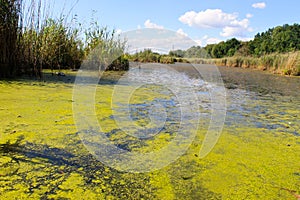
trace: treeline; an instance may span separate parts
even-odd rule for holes
[[[76,18],[71,18],[67,15],[62,15],[56,19],[49,16],[51,6],[44,1],[40,0],[30,0],[28,6],[24,4],[29,1],[18,0],[0,0],[0,77],[13,77],[19,74],[28,74],[42,78],[42,69],[77,69],[81,64],[84,59],[88,58],[89,54],[96,48],[101,49],[102,57],[97,58],[103,65],[107,59],[102,55],[109,55],[113,48],[121,55],[124,53],[126,44],[116,35],[115,31],[109,31],[107,28],[99,26],[96,21],[92,21],[87,29],[83,29],[81,24],[77,22]],[[122,55],[117,59],[115,59],[111,65],[107,66],[108,70],[128,70],[129,66],[128,61]]]
[[[233,56],[239,49],[242,45],[242,42],[237,40],[238,39],[233,38],[233,39],[228,40],[225,42],[223,41],[217,44],[210,44],[203,48],[199,46],[194,46],[184,51],[185,50],[180,50],[170,51],[168,55],[181,58],[221,58],[227,56]]]
[[[215,44],[210,44],[204,47],[194,46],[187,50],[182,50],[170,51],[168,55],[183,59],[187,59],[190,63],[215,64],[221,66],[248,68],[266,70],[278,74],[300,76],[300,24],[295,24],[291,25],[285,24],[285,25],[272,28],[262,33],[258,33],[253,40],[246,42],[239,41],[235,38]]]
[[[250,41],[245,48],[246,52],[252,55],[261,56],[266,54],[275,53],[285,53],[300,50],[300,25],[298,24],[291,25],[285,24],[286,25],[276,27],[268,30],[268,31],[262,33],[258,33],[255,37],[254,40]]]
[[[127,54],[126,56],[129,60],[133,62],[152,63],[171,64],[175,63],[176,62],[188,62],[186,59],[180,58],[173,55],[160,54],[156,52],[154,52],[150,49],[144,49],[144,50],[137,52],[134,54]]]
[[[204,58],[209,57],[206,50],[203,48],[199,46],[194,46],[184,51],[185,50],[180,50],[170,51],[169,54],[171,56],[179,58]]]
[[[215,44],[209,44],[203,48],[195,46],[185,51],[181,50],[171,51],[168,55],[184,58],[220,58],[236,56],[251,56],[258,57],[274,53],[284,53],[296,51],[300,50],[300,24],[295,24],[291,25],[285,24],[285,25],[272,28],[263,33],[259,33],[255,36],[253,40],[246,42],[239,41],[235,38]]]

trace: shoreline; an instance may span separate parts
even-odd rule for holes
[[[268,73],[268,72],[255,69],[251,69],[235,68],[230,67],[218,66],[218,68],[224,81],[225,85],[235,84],[242,88],[263,93],[275,93],[279,94],[283,96],[300,96],[298,89],[296,89],[300,87],[300,76],[285,76],[277,74]]]
[[[283,96],[287,96],[300,97],[299,91],[300,83],[300,76],[286,76],[275,74],[269,73],[265,71],[261,71],[256,69],[246,68],[247,69],[235,67],[217,66],[223,80],[224,84],[227,89],[232,89],[239,88],[248,90],[260,93],[270,94],[275,93]],[[196,70],[189,70],[187,66],[194,64],[176,64],[172,65],[175,69],[181,72],[193,75],[195,75]],[[205,64],[201,64],[204,66],[210,66]]]
[[[216,66],[221,75],[226,88],[231,89],[239,88],[257,92],[262,93],[276,93],[285,96],[291,96],[300,97],[299,89],[300,85],[300,76],[285,76],[277,74],[273,74],[266,71],[262,71],[257,69],[247,68],[232,67],[222,66]],[[76,72],[68,70],[62,70],[67,76],[52,76],[49,70],[43,70],[43,79],[39,80],[35,78],[25,76],[19,77],[15,79],[0,79],[3,81],[7,80],[11,81],[15,80],[20,81],[24,80],[36,82],[37,81],[57,83],[58,82],[73,84],[76,77]],[[169,66],[180,72],[184,73],[192,77],[199,78],[199,73],[191,66],[195,65],[199,66],[203,66],[202,70],[208,70],[211,65],[205,64],[177,63],[173,64],[167,64]],[[103,74],[102,82],[112,84],[116,82],[126,71],[108,71]],[[137,67],[136,63],[131,63],[130,66],[134,68]],[[157,66],[166,64],[161,64],[157,63],[156,62]],[[148,63],[140,63],[141,67],[142,65],[146,64]],[[154,67],[155,67],[155,63],[151,63]]]
[[[193,58],[187,59],[190,63],[203,64],[212,64],[218,66],[224,66],[233,68],[252,69],[261,71],[265,71],[269,73],[281,75],[283,76],[300,77],[300,51],[290,52],[282,54],[277,54],[279,53],[265,55],[261,57],[242,56],[238,56],[219,58],[203,59],[199,58]]]

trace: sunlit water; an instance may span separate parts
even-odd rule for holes
[[[300,135],[299,130],[300,119],[298,114],[290,111],[299,111],[300,101],[299,96],[285,96],[271,91],[262,93],[248,90],[236,86],[226,90],[227,108],[225,126],[236,126],[243,125],[257,128],[261,128],[271,130],[277,130],[288,133],[298,136]],[[127,74],[125,79],[128,81],[128,84],[137,83],[143,88],[152,87],[156,85],[160,87],[155,88],[159,93],[171,97],[169,100],[159,99],[151,103],[163,102],[164,106],[167,110],[180,107],[180,103],[176,97],[176,92],[186,96],[190,95],[197,98],[195,101],[199,106],[199,111],[202,118],[203,119],[209,120],[211,109],[211,95],[210,90],[213,88],[217,90],[219,86],[211,82],[207,82],[200,77],[198,78],[192,77],[185,73],[180,73],[171,67],[169,68],[160,68],[160,66],[153,67],[153,65],[144,64],[141,68],[135,67]],[[135,105],[139,107],[144,105]],[[136,113],[137,117],[140,114]],[[189,64],[187,68],[191,67]],[[297,90],[297,88],[292,89]]]

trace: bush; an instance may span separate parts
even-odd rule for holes
[[[112,64],[110,64],[106,70],[111,71],[125,71],[129,70],[129,60],[124,56],[120,56],[118,59],[114,60]]]
[[[174,64],[175,62],[175,61],[172,57],[168,56],[162,56],[160,59],[160,63],[165,64]]]

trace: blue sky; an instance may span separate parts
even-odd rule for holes
[[[254,37],[256,33],[265,31],[270,28],[287,23],[290,24],[299,23],[300,19],[299,9],[300,5],[300,0],[199,0],[130,0],[126,1],[118,0],[79,0],[71,13],[77,14],[79,19],[87,24],[92,16],[93,11],[95,11],[94,15],[101,25],[120,31],[128,31],[140,28],[163,28],[179,32],[187,36],[196,41],[200,45],[204,46],[208,43],[214,43],[234,37],[243,40],[248,40]],[[58,10],[63,7],[65,1],[67,11],[76,0],[55,0],[55,9]]]

